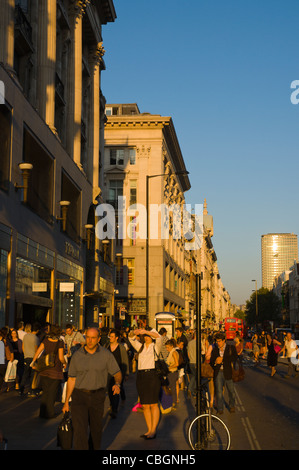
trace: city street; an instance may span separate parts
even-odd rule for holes
[[[237,401],[236,406],[236,413],[230,414],[226,408],[222,417],[231,432],[231,450],[294,450],[298,448],[299,407],[298,398],[299,378],[287,379],[282,378],[288,372],[284,359],[279,363],[275,377],[270,379],[270,372],[264,360],[257,368],[250,359],[245,359],[246,378],[243,382],[236,384]],[[113,420],[109,417],[109,404],[107,399],[104,420],[104,430],[102,444],[102,449],[106,451],[126,451],[143,450],[153,452],[176,450],[190,451],[186,438],[188,425],[195,412],[194,401],[187,397],[184,391],[180,391],[180,402],[176,412],[162,415],[157,435],[157,439],[147,442],[139,437],[145,430],[145,423],[142,413],[131,411],[137,399],[135,384],[135,374],[131,375],[125,386],[127,397],[125,404],[120,406],[117,419]],[[58,450],[56,442],[56,434],[61,415],[52,420],[44,421],[39,418],[39,398],[20,398],[15,390],[8,393],[2,392],[0,396],[0,405],[1,427],[8,440],[8,450]],[[57,413],[61,408],[61,404],[57,404]]]

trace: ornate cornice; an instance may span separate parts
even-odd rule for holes
[[[91,64],[92,62],[93,67],[102,66],[104,62],[103,60],[103,56],[104,56],[106,51],[105,50],[103,46],[103,42],[99,42],[99,43],[94,46],[95,47],[90,47],[89,52],[89,60]]]
[[[92,0],[70,0],[70,13],[71,13],[75,14],[78,18],[82,18],[82,17],[84,14],[87,6],[90,2]]]

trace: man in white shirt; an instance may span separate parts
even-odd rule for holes
[[[299,348],[298,347],[295,341],[292,337],[292,333],[291,332],[287,332],[286,339],[283,347],[280,353],[284,353],[288,360],[288,370],[287,375],[284,376],[284,378],[290,378],[294,375],[295,378],[298,374],[296,371],[296,367],[297,363],[296,355],[297,355],[295,351]]]
[[[17,334],[18,332],[18,337],[22,342],[25,335],[26,335],[24,323],[22,320],[18,325],[18,329]]]

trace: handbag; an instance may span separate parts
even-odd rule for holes
[[[35,363],[33,368],[39,372],[41,372],[47,369],[52,368],[55,366],[56,357],[59,343],[58,339],[54,352],[46,354],[42,354],[37,360]]]
[[[168,366],[164,360],[158,358],[158,357],[154,348],[154,353],[157,358],[155,361],[155,369],[158,376],[163,386],[165,383],[168,373],[169,375],[169,370]]]
[[[57,434],[57,446],[62,448],[60,449],[64,450],[69,450],[72,448],[73,440],[73,430],[72,421],[69,412],[66,412],[63,417],[63,418],[58,427]]]
[[[213,378],[214,376],[214,371],[211,365],[207,362],[203,362],[201,365],[201,377],[206,378]]]
[[[232,366],[232,378],[233,382],[239,382],[245,379],[245,372],[243,368],[239,359],[237,359],[237,361]]]
[[[7,366],[4,380],[6,383],[13,382],[16,380],[17,372],[17,366],[18,360],[13,360],[15,361],[10,361]]]
[[[281,350],[281,347],[277,344],[275,345],[274,346],[274,350],[277,355]]]

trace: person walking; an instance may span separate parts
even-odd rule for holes
[[[9,362],[13,362],[14,360],[14,356],[12,346],[9,340],[8,339],[8,328],[4,327],[0,329],[0,341],[1,349],[0,354],[1,352],[0,359],[0,392],[2,387],[3,383],[5,383],[5,376],[7,368]],[[7,384],[6,386],[6,391],[7,389]],[[4,352],[3,349],[3,345],[4,347]]]
[[[112,353],[99,344],[100,337],[100,333],[97,328],[91,327],[87,329],[85,337],[86,343],[83,347],[74,353],[69,368],[65,403],[62,409],[63,413],[71,411],[73,428],[73,446],[75,450],[89,450],[89,430],[90,432],[92,450],[100,450],[102,434],[102,424],[108,377],[110,375],[114,377],[115,383],[112,388],[113,394],[119,394],[122,380],[122,375],[119,367]],[[72,397],[71,406],[69,402]]]
[[[6,333],[6,329],[5,331],[3,327],[0,331],[0,392],[4,382],[6,371],[7,366],[6,349],[7,347],[5,343]]]
[[[64,339],[66,346],[68,363],[69,363],[74,352],[79,349],[79,348],[85,344],[85,339],[83,335],[78,331],[75,330],[73,325],[72,324],[68,324],[66,325],[65,334],[66,332]]]
[[[166,342],[166,346],[168,353],[167,358],[165,362],[167,363],[169,369],[169,373],[167,377],[171,391],[172,397],[173,399],[172,410],[176,410],[176,406],[178,402],[177,385],[178,377],[179,355],[178,351],[176,349],[176,341],[173,339],[171,339]]]
[[[272,376],[273,378],[276,373],[276,368],[278,360],[278,349],[276,349],[276,346],[281,346],[281,344],[276,338],[272,338],[270,334],[267,334],[267,345],[268,349],[267,362],[268,367],[270,367],[271,371],[271,378]]]
[[[299,348],[298,347],[295,341],[292,337],[292,333],[291,332],[287,332],[286,337],[286,339],[282,348],[280,352],[281,353],[287,358],[288,362],[288,371],[286,375],[283,377],[286,378],[297,377],[298,375],[296,368],[297,363],[296,359],[296,355],[295,351]]]
[[[231,413],[235,412],[235,393],[234,384],[232,378],[232,364],[236,361],[238,357],[235,345],[227,344],[225,334],[219,333],[215,335],[216,344],[211,353],[210,364],[214,369],[214,377],[215,389],[217,404],[217,411],[219,414],[223,414],[224,403],[224,399],[223,395],[224,387],[226,387],[229,398],[229,409]]]
[[[260,340],[261,346],[260,350],[263,359],[266,359],[267,346],[267,342],[266,335],[265,331],[263,330],[260,336]]]
[[[234,337],[234,342],[238,356],[239,356],[240,363],[242,364],[242,355],[244,347],[243,346],[243,339],[237,334],[235,338]]]
[[[49,368],[42,371],[39,374],[42,392],[40,404],[40,418],[49,419],[55,417],[54,408],[55,403],[63,377],[63,368],[66,364],[64,357],[64,342],[60,338],[61,334],[61,330],[58,326],[52,325],[50,331],[40,344],[33,358],[32,365],[32,369],[36,368],[35,363],[42,352],[45,355],[53,353],[55,354],[55,360],[54,367]]]
[[[194,397],[196,396],[196,375],[197,377],[196,368],[197,357],[196,348],[196,338],[194,333],[193,338],[193,339],[192,339],[188,342],[187,351],[189,364],[190,374],[190,378],[188,386],[188,394]]]
[[[169,339],[169,338],[167,335],[167,331],[163,326],[159,331],[159,333],[161,337],[161,345],[160,358],[164,360],[165,361],[169,353],[166,347],[166,344]]]
[[[254,361],[257,365],[260,361],[259,357],[260,353],[260,347],[259,338],[257,334],[258,333],[255,333],[252,339],[253,348],[254,360]]]
[[[17,369],[15,385],[15,390],[19,390],[20,386],[20,382],[21,382],[24,371],[24,356],[22,348],[22,341],[18,336],[18,331],[15,329],[11,329],[9,336],[9,340],[12,346],[14,356],[14,360],[17,360]],[[26,335],[25,333],[24,338]]]
[[[117,415],[120,397],[124,401],[126,398],[124,387],[124,381],[128,379],[129,373],[129,364],[128,353],[123,344],[119,343],[120,335],[117,329],[112,329],[109,334],[109,345],[106,346],[108,350],[112,353],[120,369],[122,375],[121,388],[120,394],[113,393],[113,388],[115,384],[115,379],[113,375],[109,375],[108,380],[108,392],[110,403],[111,409],[110,416],[115,419]]]
[[[32,383],[34,375],[33,370],[30,365],[32,362],[40,343],[37,334],[40,329],[40,325],[36,322],[31,328],[31,324],[25,324],[25,330],[26,334],[24,337],[22,344],[22,348],[24,356],[24,371],[20,385],[20,389],[19,394],[22,395],[24,394],[24,390],[28,380],[29,380],[29,388],[28,395],[29,397],[36,396],[32,389]]]
[[[138,394],[143,411],[147,427],[147,431],[139,437],[146,439],[155,439],[160,416],[159,403],[159,398],[161,383],[155,369],[155,361],[159,357],[161,346],[161,337],[157,331],[153,329],[145,329],[141,328],[130,332],[129,339],[132,345],[138,354],[138,366],[136,384]],[[139,335],[139,341],[137,338]]]

